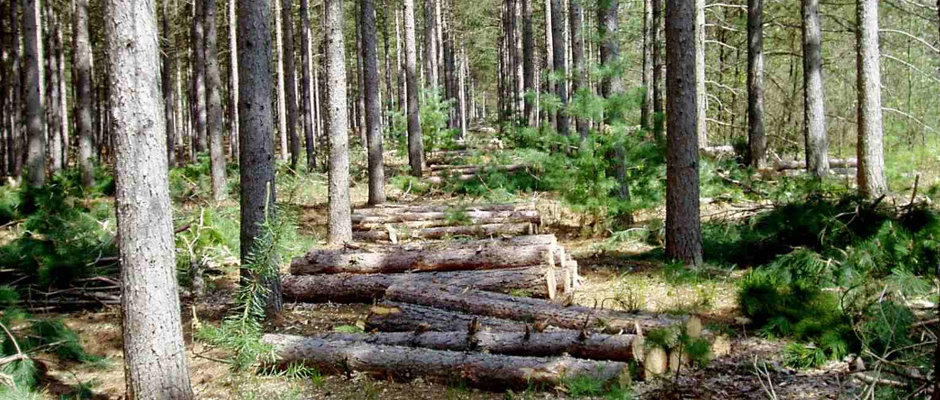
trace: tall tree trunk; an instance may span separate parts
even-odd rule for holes
[[[74,64],[77,77],[76,84],[79,144],[79,160],[83,173],[83,181],[87,188],[94,184],[94,176],[89,161],[91,146],[91,140],[88,136],[88,154],[85,153],[86,135],[83,118],[87,118],[89,126],[87,128],[90,134],[90,110],[83,111],[84,101],[91,101],[83,96],[88,96],[86,87],[83,92],[83,85],[90,85],[90,81],[82,83],[81,79],[89,79],[89,77],[81,77],[79,54],[78,52],[79,46],[88,46],[87,13],[88,0],[76,0],[76,7],[83,7],[84,11],[76,11],[74,25],[75,45]],[[170,15],[168,11],[170,1],[164,1],[162,11],[163,15],[162,24],[163,41],[168,44],[162,50],[162,85],[164,100],[164,111],[166,123],[167,148],[168,168],[176,164],[175,90],[173,82],[174,61],[171,46]],[[78,38],[80,34],[85,34],[83,45]],[[91,50],[89,45],[87,57],[91,57]],[[80,28],[76,25],[80,23],[85,25]],[[88,116],[83,116],[82,112],[87,112]],[[79,17],[79,12],[84,13]],[[80,33],[80,29],[85,31]]]
[[[238,164],[240,155],[239,146],[239,112],[238,108],[239,100],[238,55],[237,34],[237,13],[236,9],[237,0],[228,0],[229,45],[230,59],[229,67],[230,74],[229,78],[230,82],[229,116],[230,122],[230,148],[234,162]]]
[[[294,26],[292,18],[293,10],[293,0],[281,0],[282,47],[283,64],[282,62],[285,88],[285,104],[287,123],[287,128],[286,132],[289,139],[290,147],[290,164],[292,169],[296,170],[301,149],[299,136],[297,132],[298,121],[297,114],[296,87],[296,72],[295,65],[293,32]]]
[[[10,46],[10,94],[9,98],[11,113],[11,130],[6,140],[7,162],[7,167],[11,175],[19,176],[21,172],[20,151],[19,145],[22,134],[21,80],[20,65],[20,36],[18,30],[19,22],[17,8],[18,1],[14,0],[9,2],[10,34],[9,40]]]
[[[221,73],[218,60],[217,43],[216,0],[206,0],[204,5],[205,49],[207,104],[207,126],[209,141],[211,176],[211,190],[214,200],[219,201],[226,199],[226,161],[223,136],[223,117],[221,87],[222,86]]]
[[[589,95],[590,89],[587,85],[586,78],[586,71],[584,67],[584,48],[582,34],[583,17],[582,13],[581,0],[569,0],[569,28],[571,44],[571,51],[572,57],[571,61],[572,79],[572,99],[578,97],[583,98]],[[587,118],[575,116],[576,129],[581,138],[582,142],[587,139],[588,135],[589,122]]]
[[[302,89],[301,93],[303,109],[303,121],[306,145],[307,165],[307,171],[313,171],[316,167],[316,163],[314,131],[314,120],[312,100],[311,54],[312,50],[310,21],[309,12],[309,0],[301,0],[301,20],[302,24],[301,31],[302,53]]]
[[[122,297],[123,343],[127,399],[194,399],[188,374],[177,284],[171,207],[167,170],[165,124],[160,87],[159,31],[153,2],[140,0],[108,0],[107,4],[108,60],[112,90],[111,113],[115,136],[117,193],[116,200],[122,287],[134,289],[125,290]]]
[[[553,36],[552,17],[552,0],[544,0],[545,26],[545,57],[544,62],[546,74],[545,85],[545,91],[551,93],[555,93],[555,84],[550,76],[556,72],[553,70],[554,56]],[[554,122],[555,118],[554,114],[546,112],[546,124],[554,127]]]
[[[599,3],[598,12],[598,29],[600,40],[600,59],[601,65],[610,69],[609,74],[605,76],[601,84],[601,92],[603,97],[609,100],[618,96],[622,96],[626,90],[623,81],[618,37],[619,27],[619,0],[604,0]],[[626,150],[621,146],[617,146],[615,151],[617,160],[617,178],[619,182],[618,195],[621,200],[630,201],[628,174],[628,161],[626,157]],[[611,124],[623,121],[622,111],[618,109],[606,110],[605,115]],[[632,223],[632,216],[627,215],[625,222]]]
[[[695,26],[696,31],[695,62],[696,104],[698,117],[696,121],[696,129],[698,137],[698,147],[707,147],[707,125],[706,120],[707,100],[706,79],[705,50],[706,31],[705,6],[706,0],[695,0],[696,13]]]
[[[45,98],[44,66],[43,59],[42,14],[41,0],[26,0],[24,4],[24,51],[26,71],[25,87],[26,97],[27,138],[28,142],[27,153],[27,183],[32,186],[41,186],[45,183],[46,173]]]
[[[828,158],[828,142],[826,130],[825,100],[821,48],[822,37],[819,13],[819,0],[802,0],[802,9],[803,17],[802,22],[804,85],[804,120],[805,154],[808,172],[820,180],[828,174],[829,167]]]
[[[289,157],[287,104],[285,91],[286,87],[285,77],[283,73],[285,69],[284,62],[282,28],[283,21],[280,12],[281,6],[280,2],[285,0],[274,0],[275,14],[275,51],[277,59],[276,73],[277,77],[277,107],[278,129],[280,149],[279,154],[282,161],[288,161]]]
[[[402,44],[404,40],[401,31],[401,13],[399,7],[395,7],[395,32],[396,42],[397,76],[397,85],[398,89],[397,98],[397,107],[400,112],[405,113],[407,108],[406,101],[406,86],[405,59],[403,56],[403,48]]]
[[[61,149],[61,164],[62,168],[68,168],[69,139],[68,94],[65,71],[66,67],[63,33],[67,26],[67,19],[63,18],[62,22],[63,26],[57,27],[55,39],[55,51],[58,79],[57,77],[59,91],[58,95],[59,103],[59,119],[56,133],[60,135]]]
[[[523,84],[525,94],[536,91],[534,54],[535,46],[532,24],[532,0],[522,0],[522,46]],[[537,121],[537,111],[532,96],[525,95],[524,99],[524,113],[526,124],[530,126],[535,126]]]
[[[763,82],[764,66],[763,43],[763,0],[749,0],[748,7],[747,33],[748,37],[748,73],[747,78],[748,100],[748,153],[749,163],[752,167],[763,168],[765,164],[766,138],[764,130],[764,87]]]
[[[640,123],[643,128],[648,129],[652,129],[652,120],[654,112],[653,101],[653,76],[654,72],[653,53],[653,31],[657,28],[654,23],[652,11],[652,2],[655,0],[644,0],[643,15],[643,38],[642,83],[644,90],[641,108],[641,119]],[[601,51],[603,55],[603,46]]]
[[[368,145],[369,188],[368,201],[370,205],[377,205],[385,202],[384,185],[383,141],[380,124],[379,83],[376,41],[376,21],[374,5],[374,0],[363,0],[361,4],[362,18],[362,33],[364,81],[365,116]]]
[[[414,0],[404,0],[404,42],[406,82],[408,144],[409,163],[411,168],[411,174],[416,177],[421,177],[424,160],[424,151],[419,116],[418,93],[418,77],[416,73],[416,53],[414,9]]]
[[[47,44],[45,51],[46,76],[47,122],[46,128],[48,145],[49,170],[53,175],[62,169],[62,144],[59,130],[61,119],[61,114],[59,97],[58,60],[56,53],[56,39],[58,35],[58,24],[57,17],[50,3],[46,2],[44,10],[47,22],[45,27]]]
[[[195,6],[195,14],[193,18],[193,29],[192,33],[193,55],[194,93],[195,98],[193,103],[195,108],[194,113],[195,127],[193,149],[196,154],[203,153],[207,151],[207,137],[206,72],[205,47],[205,7],[204,0],[194,0]]]
[[[666,252],[669,257],[677,259],[693,267],[702,265],[702,247],[699,202],[699,166],[697,124],[698,115],[695,73],[695,49],[697,45],[695,21],[696,9],[693,1],[673,0],[668,3],[666,19],[667,101],[667,188],[666,221]]]
[[[652,23],[651,34],[653,73],[652,79],[654,124],[653,129],[658,141],[662,143],[662,131],[663,133],[662,118],[665,118],[663,106],[663,88],[664,80],[663,76],[664,68],[662,33],[661,27],[663,22],[663,0],[652,0]]]
[[[436,9],[435,0],[424,0],[425,29],[424,36],[424,62],[426,83],[426,87],[431,88],[435,88],[439,85],[437,59],[438,59],[436,42],[437,32],[435,11]],[[406,31],[407,29],[407,16],[406,18]]]
[[[329,132],[330,147],[329,162],[329,203],[328,242],[333,245],[341,245],[352,240],[352,233],[349,188],[349,174],[346,77],[343,10],[343,0],[325,0],[324,25],[326,32],[326,83],[328,94],[328,124],[325,132]]]
[[[384,53],[385,79],[386,93],[385,100],[386,102],[385,107],[386,113],[385,118],[386,122],[382,126],[392,126],[392,112],[394,111],[395,97],[395,90],[392,79],[391,49],[390,45],[391,41],[389,28],[390,20],[389,14],[393,13],[397,15],[397,7],[390,4],[390,0],[384,0],[381,8],[383,17],[382,22]]]
[[[871,198],[876,198],[887,193],[887,187],[884,168],[883,132],[882,123],[881,84],[878,12],[878,0],[857,0],[857,45],[858,143],[857,147],[858,169],[857,180],[861,195]]]
[[[237,36],[239,85],[241,92],[238,107],[240,111],[239,133],[240,151],[240,197],[241,209],[240,254],[242,263],[247,264],[256,238],[261,235],[260,223],[264,221],[269,204],[274,204],[276,197],[274,181],[274,149],[271,134],[274,130],[274,117],[272,111],[271,89],[273,85],[270,62],[272,56],[271,23],[272,14],[271,3],[264,1],[238,0],[237,17],[239,22]],[[281,310],[280,277],[272,276],[265,283],[269,289],[266,304],[266,311],[269,316]],[[248,274],[242,271],[243,278]]]
[[[5,147],[7,144],[6,138],[10,136],[12,128],[9,124],[13,123],[10,117],[12,106],[9,100],[9,96],[8,89],[12,86],[9,81],[10,79],[7,73],[7,66],[10,56],[9,52],[12,45],[12,38],[8,41],[6,37],[0,37],[0,173],[9,176],[10,172],[7,169],[7,165],[6,158],[8,153]],[[6,32],[6,22],[5,18],[0,17],[0,32]]]
[[[355,70],[357,78],[357,89],[356,96],[352,99],[355,103],[355,128],[360,137],[360,144],[364,150],[366,150],[368,157],[368,141],[367,132],[365,128],[365,110],[364,87],[364,65],[362,57],[363,52],[362,33],[363,26],[362,13],[362,3],[358,1],[356,9],[357,13],[355,16],[357,29],[356,44],[356,61]]]
[[[553,51],[553,72],[558,79],[555,84],[557,93],[561,103],[562,108],[558,110],[556,116],[557,132],[565,136],[569,136],[569,126],[568,117],[565,109],[568,104],[568,100],[566,86],[566,66],[565,68],[566,50],[564,32],[565,27],[564,20],[563,9],[561,0],[552,0],[551,7],[551,16]]]

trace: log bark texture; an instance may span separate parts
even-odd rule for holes
[[[779,171],[798,169],[806,169],[806,161],[804,160],[797,161],[791,160],[783,160],[775,162],[775,169]],[[829,168],[857,168],[858,164],[858,160],[855,158],[849,158],[845,159],[829,159]]]
[[[466,379],[474,385],[503,389],[511,387],[520,388],[533,384],[557,384],[568,378],[586,375],[603,382],[615,379],[628,368],[626,363],[610,361],[593,361],[564,357],[546,358],[458,352],[378,345],[345,341],[331,341],[291,337],[274,344],[274,337],[268,336],[266,341],[278,348],[277,363],[284,366],[298,361],[318,368],[322,371],[341,372],[358,371],[402,378],[422,377],[441,380]]]
[[[423,229],[414,230],[408,233],[407,237],[429,239],[439,239],[449,236],[473,236],[480,237],[500,235],[528,235],[535,232],[534,226],[529,223],[516,223],[514,224],[494,224],[427,228]],[[354,232],[353,237],[356,241],[369,241],[390,240],[389,231],[372,230],[374,231],[362,231]]]
[[[413,213],[450,212],[455,210],[476,211],[488,211],[492,212],[505,211],[535,210],[534,203],[508,203],[506,204],[468,205],[436,205],[416,206],[397,204],[384,204],[380,206],[355,209],[353,214],[362,215],[388,215],[406,213]]]
[[[621,330],[626,333],[635,333],[638,325],[645,331],[681,322],[680,320],[656,315],[633,314],[611,310],[596,309],[580,306],[566,306],[545,300],[517,297],[471,289],[456,288],[435,284],[412,283],[390,286],[385,295],[386,300],[432,307],[483,316],[535,323],[544,323],[566,329],[600,328],[609,331]]]
[[[406,274],[344,274],[322,275],[288,275],[283,278],[282,285],[285,299],[297,302],[370,302],[374,299],[382,297],[389,286],[411,282],[436,283],[463,288],[470,287],[480,290],[507,293],[515,291],[524,291],[533,297],[542,298],[553,298],[555,293],[564,293],[566,289],[566,281],[571,278],[568,269],[559,268],[549,269],[539,266],[483,271],[461,271]],[[551,291],[547,285],[551,280],[555,285],[555,290]],[[548,279],[548,273],[552,273],[552,279]]]
[[[345,250],[317,250],[309,253],[301,258],[294,259],[291,266],[291,273],[295,275],[349,273],[359,274],[470,270],[499,269],[540,265],[545,258],[544,252],[554,255],[556,245],[539,245],[537,246],[497,246],[461,247],[441,249],[428,249],[408,250],[401,247],[392,252],[382,253],[349,252]]]
[[[525,332],[525,324],[522,322],[483,316],[478,316],[406,303],[386,301],[371,308],[366,321],[366,331],[395,332],[424,331],[446,332],[453,331],[466,331],[475,317],[481,330],[500,332]],[[559,329],[549,326],[545,331],[556,331]]]
[[[537,332],[489,332],[476,332],[472,334],[464,330],[453,332],[431,332],[353,333],[329,333],[304,337],[291,335],[271,334],[264,335],[263,342],[273,345],[276,353],[294,353],[305,347],[314,346],[321,342],[346,342],[360,344],[422,348],[423,349],[536,357],[559,356],[566,353],[576,358],[598,360],[621,361],[625,362],[634,361],[632,344],[635,335],[614,335],[598,334],[582,336],[579,331]]]
[[[540,212],[533,210],[505,211],[493,211],[461,210],[455,207],[455,211],[449,212],[413,212],[391,213],[384,215],[368,215],[356,213],[352,214],[352,222],[356,225],[413,222],[418,222],[453,219],[458,219],[455,217],[465,217],[472,220],[476,219],[483,220],[507,220],[511,221],[541,223]]]

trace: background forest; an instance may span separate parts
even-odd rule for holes
[[[353,0],[130,0],[0,0],[0,349],[0,398],[374,398],[523,399],[546,398],[940,398],[938,334],[940,251],[940,3],[926,0]]]

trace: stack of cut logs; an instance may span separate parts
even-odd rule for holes
[[[581,374],[605,381],[628,378],[630,362],[637,362],[651,373],[663,373],[670,362],[681,364],[681,354],[669,354],[661,349],[645,349],[643,331],[683,324],[691,335],[703,331],[697,318],[682,319],[657,315],[633,314],[605,309],[603,303],[590,308],[572,304],[579,283],[578,266],[558,243],[554,235],[533,235],[458,242],[446,241],[383,245],[348,245],[341,249],[315,250],[292,261],[291,272],[282,282],[285,300],[299,302],[354,302],[374,304],[362,326],[366,333],[327,333],[304,337],[279,334],[266,334],[263,340],[274,348],[279,366],[300,362],[326,371],[348,374],[355,371],[405,379],[420,377],[449,381],[464,380],[474,385],[503,389],[538,384],[556,384]]]
[[[410,238],[437,239],[462,236],[479,237],[524,235],[537,233],[542,219],[533,203],[515,203],[474,206],[449,206],[445,205],[427,206],[388,205],[353,210],[352,218],[354,237],[357,241],[389,241],[393,243]]]

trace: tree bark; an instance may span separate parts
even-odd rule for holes
[[[366,215],[383,215],[407,213],[433,213],[454,212],[464,209],[467,211],[513,211],[534,210],[536,206],[532,203],[524,202],[519,203],[472,205],[424,205],[420,206],[396,204],[385,204],[377,207],[359,208],[355,210],[355,214]]]
[[[237,0],[228,0],[229,48],[230,55],[229,64],[230,97],[229,101],[230,135],[230,144],[231,156],[236,164],[239,162],[239,155],[240,155],[238,134],[239,130],[239,113],[238,109],[239,99],[238,57],[237,34],[237,27],[238,23],[236,13],[236,8]]]
[[[580,359],[629,362],[634,361],[642,363],[643,360],[636,360],[633,352],[635,335],[617,335],[595,334],[584,337],[577,331],[539,332],[495,332],[479,331],[471,333],[465,329],[461,331],[445,332],[331,333],[327,333],[304,337],[300,336],[269,334],[264,336],[263,342],[274,346],[277,353],[289,352],[294,354],[302,352],[301,348],[318,345],[322,342],[344,342],[384,346],[395,346],[447,351],[535,357],[547,357],[565,354]]]
[[[555,264],[556,246],[552,245],[524,246],[485,246],[481,245],[475,248],[460,246],[443,249],[429,247],[413,249],[400,248],[391,252],[372,253],[350,252],[343,250],[315,250],[300,258],[294,259],[291,264],[291,273],[295,275],[349,273],[358,274],[470,270],[481,270],[526,267],[546,263]]]
[[[207,102],[207,130],[209,141],[211,185],[211,192],[215,201],[222,201],[227,197],[226,188],[226,161],[223,137],[222,85],[221,74],[218,58],[217,43],[216,0],[205,0],[204,18],[205,31],[205,51]]]
[[[321,275],[288,275],[283,278],[282,283],[285,299],[297,302],[333,302],[338,303],[371,302],[384,296],[385,291],[389,286],[411,282],[434,283],[464,288],[471,287],[480,290],[504,293],[523,292],[532,297],[539,298],[555,298],[557,293],[566,293],[569,288],[570,274],[567,268],[558,268],[548,269],[542,266],[531,266],[505,269],[395,274],[343,274]],[[546,275],[552,273],[551,279]]]
[[[284,75],[287,128],[287,135],[290,147],[290,166],[296,172],[301,149],[300,140],[297,130],[298,124],[298,117],[296,87],[296,74],[294,50],[295,50],[293,33],[294,29],[293,18],[293,0],[280,0],[282,5],[281,13],[282,35],[283,77]]]
[[[610,361],[590,361],[567,357],[545,358],[513,356],[433,350],[342,341],[331,341],[297,337],[273,336],[265,336],[265,341],[278,349],[277,362],[283,366],[296,362],[302,362],[325,371],[345,372],[358,371],[386,376],[391,375],[402,378],[422,377],[439,380],[466,380],[477,386],[502,389],[509,388],[524,388],[533,385],[554,385],[577,376],[587,376],[591,380],[605,383],[616,379],[629,368],[626,363]],[[278,339],[285,339],[280,342],[273,342]]]
[[[83,88],[84,85],[90,85],[90,61],[79,60],[79,46],[87,46],[88,53],[85,57],[91,57],[90,48],[88,41],[87,12],[88,0],[76,0],[76,10],[81,6],[84,11],[76,11],[74,25],[75,48],[73,64],[76,76],[77,120],[79,139],[79,162],[81,166],[84,186],[91,187],[94,183],[94,174],[89,160],[91,148],[91,137],[87,138],[88,154],[84,148],[86,136],[91,129],[91,110],[84,107],[90,108],[90,99],[82,96],[88,96],[88,88]],[[164,1],[163,6],[162,28],[163,40],[168,45],[162,48],[162,79],[164,102],[164,112],[166,123],[167,149],[168,167],[176,165],[175,87],[173,82],[174,60],[174,52],[169,45],[172,41],[170,27],[169,1]],[[79,62],[87,62],[87,70],[81,73],[80,70]],[[85,35],[82,39],[85,43],[80,43],[78,35]],[[89,74],[84,77],[79,75],[83,73]],[[84,13],[79,17],[78,12]],[[78,27],[78,23],[85,26]]]
[[[160,86],[159,32],[154,4],[148,1],[108,0],[107,5],[108,61],[112,91],[111,112],[115,136],[117,185],[116,200],[120,255],[122,262],[122,286],[134,290],[125,290],[122,297],[123,345],[125,360],[126,395],[128,399],[194,399],[188,375],[182,329],[177,283],[171,207],[167,171],[165,124]]]
[[[370,312],[366,320],[366,331],[397,332],[432,331],[439,332],[467,331],[471,323],[475,320],[481,331],[504,332],[524,332],[526,324],[522,322],[484,316],[473,315],[406,303],[385,301],[370,308]],[[560,330],[549,325],[544,331],[552,332]]]
[[[94,137],[94,131],[92,83],[92,62],[93,55],[89,36],[88,23],[88,0],[76,0],[73,18],[73,66],[74,76],[73,80],[75,85],[76,123],[79,144],[78,153],[78,162],[82,175],[82,183],[84,187],[89,188],[95,185],[94,168],[91,161]],[[171,75],[171,71],[166,71],[166,75]]]
[[[599,3],[598,14],[598,21],[600,42],[600,63],[609,69],[608,74],[604,78],[601,84],[601,90],[602,96],[609,100],[622,95],[625,90],[622,77],[623,71],[619,64],[621,60],[618,34],[619,30],[619,0],[604,0]],[[619,182],[618,195],[621,200],[629,202],[630,196],[628,174],[629,167],[626,152],[622,145],[618,145],[615,149],[617,165],[617,178]],[[623,122],[622,110],[618,108],[612,108],[604,111],[609,123]],[[626,219],[628,223],[632,222],[632,216],[628,215]],[[646,75],[646,70],[644,65],[644,80]],[[644,54],[644,60],[648,59]]]
[[[662,134],[663,130],[662,122],[658,122],[661,118],[665,118],[663,104],[663,90],[662,88],[664,80],[663,74],[664,68],[664,63],[662,47],[662,32],[661,28],[663,19],[662,4],[664,0],[652,0],[652,21],[651,36],[653,68],[652,84],[653,88],[653,102],[654,124],[653,129],[658,141],[662,142]]]
[[[806,169],[806,163],[803,159],[798,161],[779,161],[775,162],[774,169],[779,171],[795,169]],[[858,168],[858,160],[854,158],[849,158],[847,159],[828,159],[830,168]]]
[[[404,0],[404,23],[405,59],[407,110],[408,148],[409,161],[412,176],[421,177],[424,163],[424,152],[419,115],[418,94],[419,87],[416,72],[416,56],[414,8],[414,0]]]
[[[241,214],[240,250],[242,263],[247,264],[256,238],[261,234],[259,225],[266,217],[266,210],[275,203],[276,195],[274,181],[274,152],[271,134],[274,130],[271,90],[273,86],[270,62],[272,55],[271,26],[272,10],[269,2],[246,0],[238,0],[238,30],[237,35],[239,88],[242,94],[239,98],[240,186]],[[266,304],[266,311],[269,316],[281,310],[280,277],[274,276],[265,282],[269,292]]]
[[[361,4],[362,14],[362,37],[364,80],[364,90],[366,133],[368,141],[369,198],[368,203],[372,205],[385,203],[384,182],[383,141],[380,123],[379,83],[378,66],[378,57],[376,43],[376,19],[374,5],[374,0],[363,0]]]
[[[871,198],[877,198],[888,192],[884,169],[885,165],[884,158],[882,117],[880,56],[879,41],[878,0],[857,0],[857,88],[858,100],[857,104],[858,136],[857,154],[859,167],[857,177],[859,190],[862,195]]]
[[[280,147],[280,157],[282,161],[288,161],[289,157],[288,130],[286,91],[286,85],[284,73],[283,35],[282,18],[280,12],[282,0],[274,0],[275,38],[275,51],[277,59],[276,73],[277,79],[277,106],[278,128]]]
[[[42,26],[42,9],[41,0],[26,0],[24,4],[24,27],[23,31],[24,39],[24,52],[26,72],[25,83],[26,100],[27,156],[27,184],[36,187],[44,185],[46,177],[46,126],[44,93],[45,93]]]
[[[764,0],[749,0],[748,9],[747,31],[748,35],[748,73],[747,77],[748,99],[748,153],[749,165],[757,169],[765,167],[766,136],[764,130],[764,87],[763,83],[764,67],[763,40],[763,6]]]
[[[668,4],[666,20],[667,56],[667,112],[668,116],[667,157],[666,246],[666,252],[669,257],[680,260],[690,266],[696,267],[702,264],[702,246],[699,201],[699,170],[697,121],[704,116],[698,115],[695,68],[695,47],[699,45],[696,38],[695,17],[695,2],[675,1]]]
[[[435,4],[436,0],[424,0],[424,20],[425,24],[424,39],[424,61],[426,84],[427,88],[437,88],[439,84],[437,59],[438,60],[436,40],[437,36],[437,28],[436,24],[437,18],[435,15],[436,8]],[[407,29],[407,18],[406,20],[406,31]]]
[[[204,0],[194,0],[195,13],[193,19],[192,37],[193,55],[194,102],[194,122],[195,130],[194,134],[193,151],[197,154],[204,153],[207,149],[207,125],[206,80],[205,38],[204,23],[206,10]]]
[[[21,172],[21,149],[19,145],[22,134],[21,126],[22,122],[21,92],[20,53],[19,29],[18,29],[19,22],[17,6],[20,2],[15,0],[9,2],[10,34],[9,38],[10,48],[10,94],[9,98],[11,113],[11,130],[6,140],[7,167],[11,175],[19,176]]]
[[[826,129],[825,100],[821,48],[822,37],[819,13],[819,0],[802,0],[802,9],[803,17],[802,22],[804,85],[804,122],[805,152],[808,171],[818,179],[825,177],[828,173],[829,168],[828,155],[828,143]]]
[[[532,224],[524,223],[518,223],[514,224],[495,224],[463,226],[440,227],[420,229],[407,232],[407,238],[424,239],[440,239],[451,236],[463,236],[484,237],[496,235],[526,235],[533,234],[535,230]],[[353,233],[353,237],[358,241],[372,241],[391,240],[392,236],[386,231],[358,231]],[[402,236],[397,239],[404,239]]]
[[[508,211],[479,211],[455,209],[451,212],[404,213],[393,213],[386,215],[365,215],[353,213],[352,218],[353,224],[358,227],[369,225],[405,223],[412,222],[447,222],[449,218],[456,222],[480,220],[492,221],[522,222],[541,223],[541,216],[539,212],[534,210]]]
[[[698,137],[698,147],[707,147],[708,144],[706,116],[707,104],[706,74],[705,44],[706,37],[705,0],[695,0],[695,73],[697,117],[696,122],[696,130]]]
[[[551,6],[553,55],[553,73],[557,79],[555,84],[557,94],[561,103],[561,107],[556,114],[557,132],[567,137],[569,133],[569,126],[568,117],[564,108],[568,106],[568,101],[566,83],[566,70],[565,63],[566,53],[564,33],[564,20],[563,9],[561,0],[552,0]]]
[[[301,94],[303,110],[303,120],[306,146],[307,166],[307,171],[312,173],[316,168],[316,148],[314,130],[314,123],[311,54],[311,32],[309,10],[309,0],[301,0],[300,10],[301,14],[302,70],[302,88]]]
[[[590,90],[586,85],[586,71],[584,67],[584,48],[582,34],[583,17],[582,13],[581,0],[569,0],[569,28],[571,44],[571,69],[572,77],[571,88],[571,98],[588,96]],[[582,142],[587,139],[589,121],[583,117],[575,117],[575,123],[577,132],[579,132]]]
[[[617,311],[579,306],[567,306],[546,300],[527,298],[463,288],[455,288],[436,284],[411,283],[389,286],[384,297],[390,301],[406,303],[483,316],[535,323],[544,323],[564,329],[572,329],[577,330],[599,328],[606,330],[622,330],[626,333],[635,333],[638,326],[643,332],[681,322],[671,318],[654,315],[633,314]]]
[[[329,132],[330,147],[329,162],[329,204],[328,243],[335,245],[342,244],[353,240],[350,216],[348,140],[345,56],[345,49],[343,33],[343,2],[339,0],[327,0],[324,5],[325,9],[324,26],[326,30],[326,82],[328,94],[328,123],[326,131]]]
[[[648,130],[652,130],[652,119],[654,114],[653,97],[653,76],[654,72],[653,51],[654,46],[653,41],[653,32],[657,27],[654,21],[652,11],[652,2],[655,0],[644,0],[643,15],[643,39],[642,84],[644,88],[643,97],[641,107],[641,126]],[[603,52],[603,46],[601,50]]]

